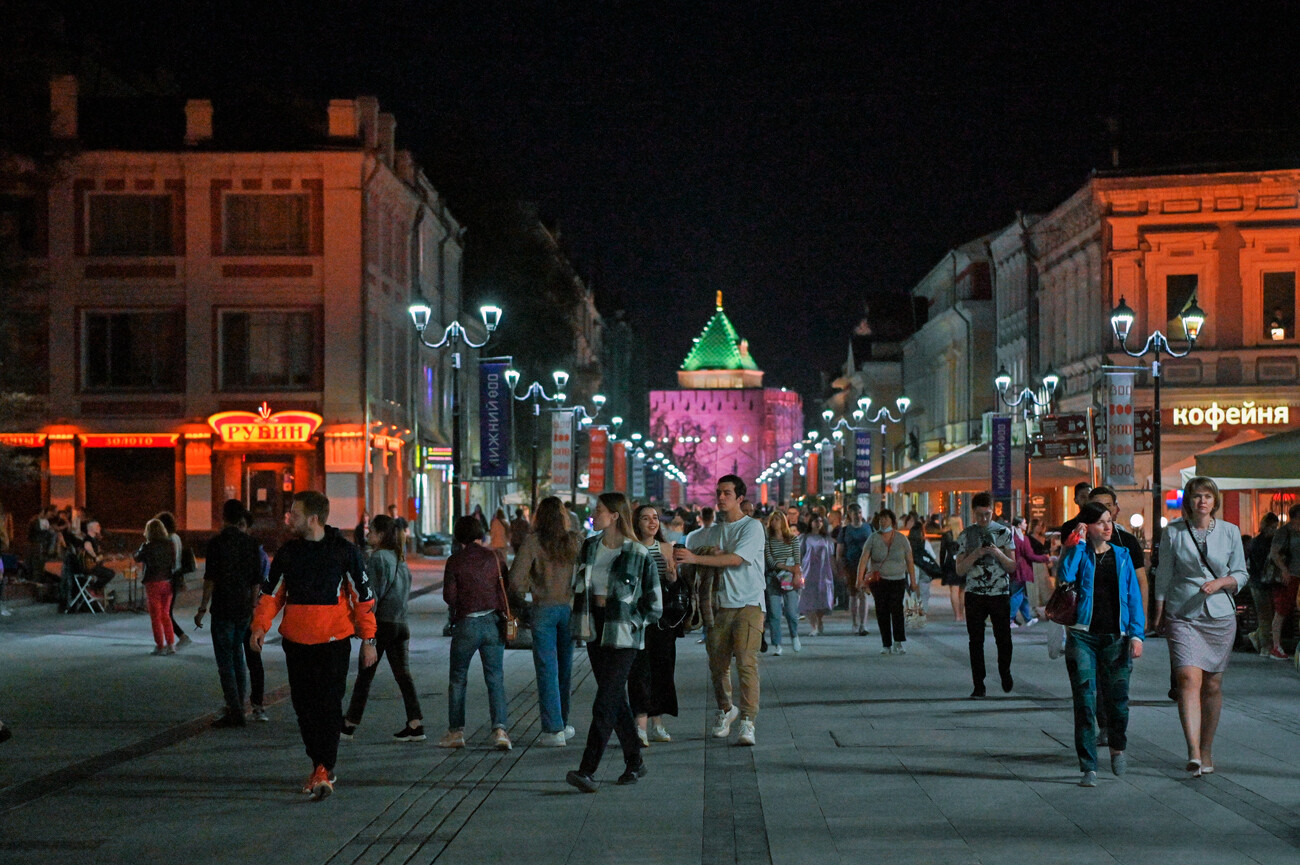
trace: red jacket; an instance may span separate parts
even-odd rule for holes
[[[1034,582],[1033,563],[1047,563],[1050,559],[1049,555],[1035,553],[1034,549],[1027,536],[1020,532],[1013,530],[1014,538],[1014,547],[1016,555],[1016,570],[1013,576],[1013,582],[1024,584]]]
[[[359,551],[334,528],[327,527],[325,536],[320,542],[297,538],[283,545],[274,557],[251,626],[267,633],[278,611],[285,609],[280,631],[283,638],[295,643],[318,644],[358,636],[371,639],[375,634],[374,599]]]

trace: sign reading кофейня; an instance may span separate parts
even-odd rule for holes
[[[208,423],[225,444],[298,444],[308,442],[323,422],[322,416],[306,411],[286,411],[271,413],[268,404],[264,402],[257,413],[242,411],[230,411],[214,414],[208,418]]]

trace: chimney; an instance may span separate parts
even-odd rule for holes
[[[394,165],[395,151],[395,132],[396,120],[393,114],[384,112],[378,115],[378,147],[380,151],[382,160],[391,167]]]
[[[346,99],[335,99],[329,101],[328,112],[328,134],[330,138],[343,138],[352,139],[358,137],[358,115],[357,104],[354,100]]]
[[[75,75],[63,75],[52,77],[50,84],[51,134],[56,139],[76,139],[78,134],[78,81]]]
[[[213,106],[211,100],[201,99],[191,99],[186,101],[185,110],[186,123],[185,144],[189,146],[194,146],[213,138]]]
[[[356,100],[356,107],[359,132],[363,140],[363,146],[368,150],[373,150],[377,147],[378,139],[378,99],[370,96],[363,96]]]

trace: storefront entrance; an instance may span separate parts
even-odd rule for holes
[[[100,521],[105,529],[142,532],[146,521],[160,511],[175,509],[176,495],[175,483],[176,453],[174,447],[89,447],[84,449],[85,481],[85,505],[89,514]]]
[[[284,516],[290,509],[294,490],[294,462],[293,458],[267,459],[250,456],[244,464],[243,493],[244,502],[258,522],[269,520],[277,524],[282,524]]]

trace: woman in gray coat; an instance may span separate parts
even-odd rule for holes
[[[1248,573],[1239,527],[1216,518],[1223,499],[1213,479],[1197,476],[1189,480],[1183,491],[1183,519],[1170,523],[1161,537],[1154,586],[1156,626],[1164,625],[1177,686],[1179,714],[1187,746],[1187,771],[1196,777],[1215,771],[1211,749],[1222,706],[1221,683],[1236,636],[1235,594],[1247,585]]]

